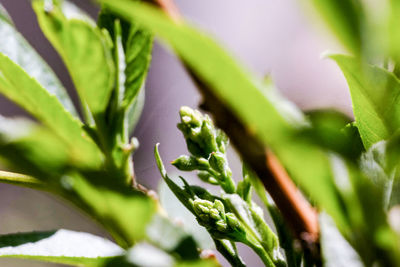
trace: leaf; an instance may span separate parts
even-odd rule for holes
[[[130,23],[117,16],[111,12],[107,8],[103,7],[98,18],[98,23],[99,27],[107,29],[113,39],[114,45],[113,51],[116,68],[120,70],[116,77],[117,83],[113,95],[114,109],[122,108],[123,109],[128,131],[127,136],[132,131],[137,122],[143,108],[144,97],[145,81],[151,60],[151,55],[153,39],[151,34],[147,31],[141,28],[135,23]]]
[[[242,68],[217,44],[204,34],[183,22],[175,23],[153,7],[143,3],[135,3],[128,0],[99,0],[106,6],[125,18],[136,22],[154,32],[171,46],[189,69],[212,93],[222,103],[234,114],[237,119],[266,146],[270,147],[289,171],[294,180],[299,183],[306,192],[321,206],[325,208],[335,219],[338,224],[345,227],[346,222],[342,215],[341,207],[332,181],[329,169],[329,162],[325,154],[319,149],[309,143],[301,142],[292,138],[295,131],[294,127],[302,127],[305,123],[301,113],[291,104],[281,98],[272,90],[267,90],[246,70]]]
[[[400,87],[399,80],[391,73],[379,67],[370,65],[363,65],[356,59],[352,57],[341,55],[334,55],[329,56],[337,62],[347,80],[351,95],[355,119],[363,142],[366,149],[370,148],[372,144],[389,138],[395,132],[400,128],[400,107],[399,103]]]
[[[147,31],[141,28],[140,28],[138,24],[132,23],[130,26],[129,34],[125,44],[124,43],[125,51],[125,59],[126,65],[125,74],[126,78],[125,83],[125,90],[123,102],[123,105],[128,108],[138,97],[139,93],[141,89],[144,85],[145,78],[147,74],[150,64],[151,60],[151,55],[153,40],[152,35]]]
[[[46,188],[44,183],[43,182],[37,179],[30,176],[25,175],[17,173],[15,173],[4,171],[0,171],[0,182],[19,186],[22,186],[35,189],[40,189],[44,190]]]
[[[36,80],[31,77],[15,63],[6,56],[0,53],[0,92],[10,99],[25,109],[55,133],[64,143],[68,145],[72,155],[71,159],[78,165],[89,167],[98,166],[101,162],[101,154],[90,138],[86,136],[81,127],[81,122],[74,118],[64,108],[55,96],[46,91]]]
[[[108,259],[122,254],[123,250],[118,246],[110,241],[103,238],[87,233],[77,232],[61,229],[56,231],[44,232],[21,233],[4,235],[0,236],[0,257],[5,257],[29,259],[79,266],[100,266]]]
[[[143,240],[146,236],[146,228],[152,219],[156,209],[155,201],[143,194],[125,187],[121,187],[109,183],[113,177],[106,177],[104,173],[98,174],[95,173],[90,176],[86,174],[86,180],[77,174],[72,174],[64,179],[65,188],[68,188],[79,197],[80,201],[76,204],[102,222],[102,223],[121,247],[128,248],[137,242]]]
[[[390,5],[390,12],[388,22],[388,28],[389,26],[388,34],[390,42],[390,46],[391,52],[394,57],[396,61],[396,63],[398,63],[400,59],[400,27],[400,23],[398,19],[398,18],[400,14],[400,1],[396,0],[391,0],[389,1]]]
[[[356,251],[355,251],[343,237],[335,226],[331,218],[325,213],[321,213],[319,218],[321,231],[321,246],[322,256],[324,260],[324,266],[331,267],[363,267],[364,265]]]
[[[340,41],[353,53],[357,55],[361,52],[362,44],[363,11],[361,5],[358,1],[348,0],[313,0],[312,2],[321,15],[325,20],[327,24],[337,36]]]
[[[46,182],[46,190],[51,190],[49,182],[53,185],[59,185],[60,179],[65,173],[67,169],[72,167],[76,168],[87,167],[83,165],[88,159],[80,158],[82,155],[78,154],[50,130],[31,121],[25,118],[16,118],[12,119],[6,118],[0,116],[0,156],[4,165],[18,172],[31,175],[40,180]]]
[[[207,260],[185,261],[179,260],[174,258],[162,250],[150,244],[146,243],[139,243],[129,250],[126,255],[111,260],[103,267],[112,267],[116,266],[123,267],[218,267],[220,266],[215,260],[211,259]]]
[[[0,42],[0,53],[2,53],[8,57],[22,68],[30,76],[36,79],[41,85],[44,88],[52,95],[56,96],[57,98],[69,112],[77,117],[77,113],[65,89],[52,70],[46,63],[29,44],[19,32],[15,28],[7,13],[2,12],[3,8],[0,4],[0,35],[2,38],[2,42]]]
[[[95,116],[104,114],[108,104],[114,82],[114,69],[110,48],[109,36],[93,25],[85,20],[69,19],[65,17],[59,5],[48,2],[37,0],[33,2],[33,7],[37,15],[40,27],[46,36],[58,52],[66,65],[70,73],[82,102],[82,106],[88,105],[91,111]]]
[[[395,172],[388,165],[386,154],[387,145],[385,141],[381,141],[371,146],[369,150],[362,154],[360,161],[360,167],[365,176],[369,178],[377,187],[383,191],[384,197],[382,203],[383,207],[388,208],[392,207],[391,201],[392,189],[394,185],[395,176]]]
[[[171,254],[178,255],[180,259],[187,260],[194,260],[199,259],[198,245],[192,236],[188,233],[182,229],[182,227],[175,225],[168,219],[161,216],[155,215],[146,230],[147,236],[152,243],[158,247]]]

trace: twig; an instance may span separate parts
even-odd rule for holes
[[[283,167],[275,156],[250,132],[246,128],[234,114],[196,75],[191,71],[190,67],[186,66],[187,70],[196,83],[203,97],[204,101],[202,108],[210,112],[214,115],[217,125],[225,131],[240,154],[258,175],[262,181],[266,189],[271,196],[297,238],[301,240],[306,249],[310,251],[318,258],[318,239],[319,235],[318,218],[317,213],[308,202],[301,194]],[[182,20],[178,10],[172,0],[154,0],[170,17],[176,21]]]

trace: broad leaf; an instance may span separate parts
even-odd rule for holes
[[[174,255],[179,255],[179,258],[186,260],[194,260],[199,259],[199,255],[198,246],[196,242],[192,236],[181,228],[179,225],[175,225],[167,218],[156,214],[148,226],[146,231],[148,240],[153,244],[167,252]]]
[[[341,208],[330,176],[328,159],[321,151],[313,146],[291,138],[295,130],[292,125],[302,126],[305,122],[299,123],[293,122],[293,112],[296,119],[303,117],[292,105],[288,105],[287,101],[282,101],[273,91],[260,88],[255,78],[242,68],[217,44],[211,39],[183,22],[175,23],[159,11],[145,4],[135,3],[128,0],[99,0],[103,3],[126,18],[136,22],[154,32],[170,44],[185,64],[208,89],[243,123],[250,132],[255,134],[265,145],[271,147],[296,181],[310,194],[315,201],[328,210],[339,224],[345,227],[345,220],[342,215]]]
[[[83,124],[67,112],[57,98],[42,87],[35,79],[31,77],[15,63],[6,56],[0,53],[0,92],[13,101],[25,109],[55,133],[64,143],[68,145],[73,155],[72,160],[78,159],[75,164],[86,166],[98,166],[101,162],[101,155],[95,145],[91,140],[84,132],[81,127]]]
[[[15,28],[7,14],[1,11],[2,7],[0,5],[0,35],[2,39],[0,43],[0,52],[6,55],[32,77],[36,79],[50,94],[56,96],[58,99],[68,111],[74,115],[77,115],[74,107],[66,91],[50,67],[46,63],[29,44],[19,32]]]
[[[363,13],[361,5],[359,1],[347,0],[313,0],[312,2],[330,27],[340,40],[349,50],[355,54],[359,54],[361,52],[362,42],[362,36],[363,24],[362,26]]]
[[[70,265],[77,266],[102,266],[106,260],[122,254],[123,250],[118,246],[110,241],[100,237],[88,233],[76,232],[62,229],[57,231],[43,232],[21,233],[0,236],[0,257],[20,258],[44,261]]]
[[[106,111],[114,82],[114,68],[110,48],[109,36],[87,21],[74,19],[68,19],[62,12],[61,8],[56,4],[52,4],[52,1],[45,1],[37,0],[32,4],[37,15],[40,26],[45,35],[56,49],[65,63],[70,73],[82,101],[83,106],[88,105],[93,115],[102,115]]]
[[[366,150],[373,144],[382,140],[388,139],[395,132],[400,128],[400,107],[399,103],[400,89],[400,82],[393,74],[384,69],[375,66],[367,65],[363,65],[355,58],[342,55],[333,55],[330,57],[337,62],[347,80],[351,94],[352,101],[355,119]]]
[[[58,180],[65,170],[66,166],[72,166],[75,159],[79,163],[79,158],[73,159],[74,155],[69,153],[69,147],[56,136],[46,128],[40,126],[25,118],[19,118],[9,119],[0,116],[0,156],[3,162],[9,167],[19,172],[32,175],[43,180],[48,180],[54,178]]]
[[[155,201],[141,193],[132,190],[128,188],[122,188],[118,186],[110,184],[113,177],[105,177],[104,173],[97,174],[95,173],[90,176],[90,174],[85,175],[93,181],[90,182],[76,174],[71,174],[70,178],[63,180],[69,189],[78,196],[80,200],[76,204],[102,222],[102,223],[113,236],[117,243],[125,248],[131,247],[135,243],[146,238],[146,227],[151,220],[156,210],[156,205]],[[111,188],[113,186],[116,188]]]
[[[216,267],[220,266],[215,260],[211,259],[207,260],[203,260],[185,261],[178,259],[176,259],[167,253],[160,249],[154,246],[147,243],[139,243],[127,252],[127,254],[111,260],[104,265],[104,267],[111,267],[115,266],[124,267]]]
[[[331,267],[362,267],[364,266],[358,254],[349,244],[343,237],[335,226],[331,218],[326,214],[322,213],[319,218],[321,231],[321,248],[322,256],[324,260],[324,266]]]

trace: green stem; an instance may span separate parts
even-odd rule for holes
[[[269,255],[265,250],[261,244],[259,243],[257,239],[250,234],[248,234],[246,235],[247,239],[246,242],[242,242],[244,243],[250,247],[261,259],[266,267],[276,267]]]

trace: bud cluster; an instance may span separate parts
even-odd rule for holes
[[[228,162],[226,156],[226,148],[228,144],[228,137],[220,130],[215,128],[211,120],[208,115],[203,115],[198,111],[185,106],[183,106],[180,111],[181,122],[177,126],[183,134],[189,151],[192,156],[181,156],[172,163],[174,166],[183,171],[190,171],[197,170],[199,171],[198,175],[201,180],[213,184],[218,184],[228,193],[235,193],[235,185],[232,178],[232,173],[228,165]]]
[[[193,208],[195,214],[200,225],[204,226],[207,230],[218,238],[225,238],[234,239],[235,241],[239,241],[245,232],[244,226],[240,223],[235,214],[229,212],[225,212],[224,204],[219,200],[215,198],[214,202],[197,198],[189,201]]]

